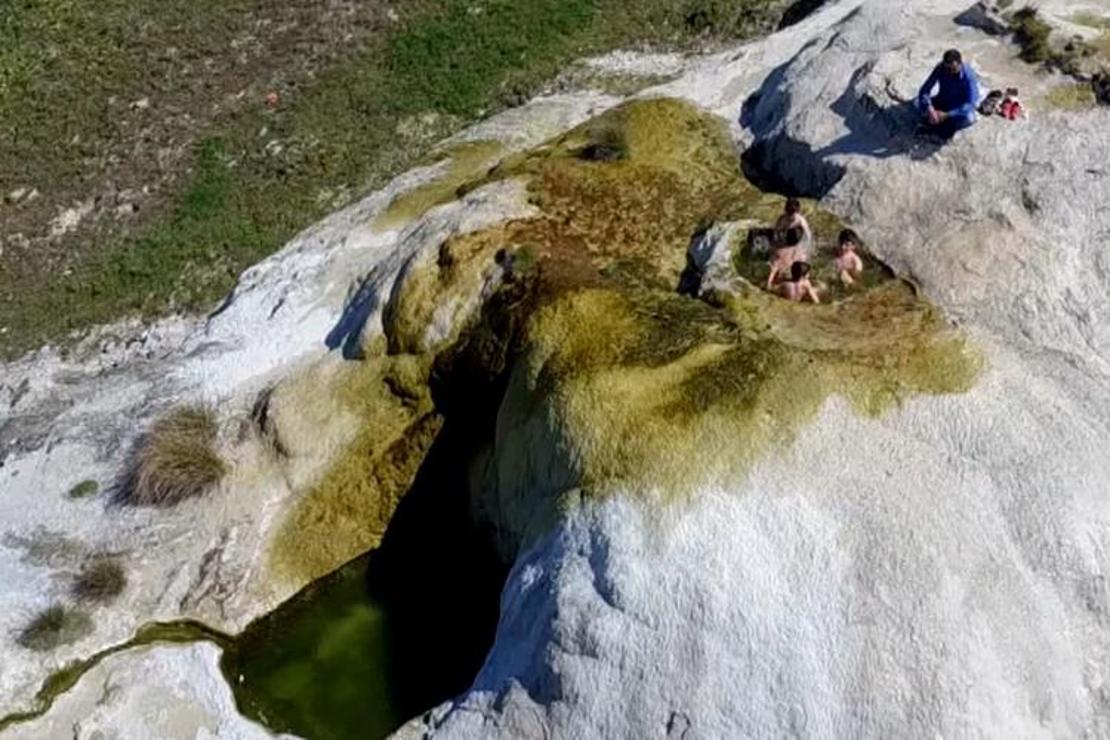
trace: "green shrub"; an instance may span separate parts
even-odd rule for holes
[[[1041,19],[1037,10],[1032,7],[1024,7],[1014,13],[1011,25],[1014,33],[1015,40],[1021,48],[1020,57],[1025,61],[1031,63],[1043,63],[1051,61],[1054,57],[1049,40],[1051,27]]]

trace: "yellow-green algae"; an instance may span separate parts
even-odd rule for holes
[[[502,147],[498,141],[477,140],[458,143],[434,155],[446,161],[442,173],[429,182],[397,195],[373,223],[373,228],[383,231],[400,227],[422,215],[433,207],[453,200],[459,187],[482,173],[494,165]]]
[[[980,362],[961,337],[948,331],[934,309],[917,297],[911,286],[893,281],[835,305],[809,306],[789,303],[754,290],[719,309],[665,292],[596,289],[574,293],[539,311],[530,328],[527,364],[532,402],[556,420],[567,457],[580,461],[581,485],[594,494],[618,488],[679,495],[707,482],[738,474],[774,444],[787,443],[830,394],[841,394],[861,413],[876,415],[915,393],[958,393],[972,387]]]
[[[937,313],[911,285],[897,280],[869,257],[864,279],[856,289],[831,294],[842,301],[817,307],[789,304],[752,288],[720,310],[673,293],[690,237],[697,227],[718,219],[742,219],[767,226],[781,213],[782,198],[761,193],[744,178],[723,121],[678,100],[658,99],[633,102],[612,110],[531,153],[508,158],[486,179],[528,176],[531,199],[542,215],[448,241],[443,250],[466,258],[449,260],[435,280],[440,290],[452,290],[451,274],[479,269],[499,251],[525,247],[535,254],[540,309],[527,327],[523,348],[535,404],[542,404],[581,467],[582,484],[595,491],[621,485],[675,492],[695,486],[701,478],[741,469],[776,442],[789,440],[830,393],[844,395],[861,413],[876,414],[914,393],[954,393],[968,390],[977,376],[981,361],[961,337],[948,331]],[[819,239],[818,267],[828,263],[839,220],[808,202],[804,206]],[[737,266],[756,271],[764,268],[738,254]]]
[[[1061,110],[1070,111],[1083,110],[1096,107],[1098,102],[1093,86],[1089,83],[1076,82],[1063,84],[1053,88],[1044,95],[1045,103],[1050,107]]]
[[[301,585],[325,574],[378,544],[401,496],[405,493],[440,425],[440,417],[434,413],[425,383],[430,360],[407,355],[387,356],[380,345],[369,349],[366,359],[341,365],[332,375],[311,372],[274,392],[279,396],[294,397],[297,405],[327,406],[327,414],[347,413],[357,418],[358,432],[310,490],[301,496],[271,544],[270,571],[285,582]]]
[[[0,732],[18,724],[38,718],[47,712],[57,698],[74,687],[81,677],[112,655],[134,648],[157,644],[178,644],[202,641],[210,641],[222,647],[230,643],[231,637],[191,619],[171,622],[159,622],[143,625],[131,639],[105,649],[88,658],[74,661],[48,676],[36,694],[31,709],[10,714],[0,718]]]
[[[575,453],[583,483],[596,492],[619,485],[675,491],[691,488],[702,477],[742,469],[776,442],[789,440],[830,394],[844,395],[861,413],[876,414],[914,393],[956,393],[972,386],[980,363],[962,338],[949,332],[928,302],[868,257],[865,279],[855,290],[831,293],[835,303],[816,307],[789,304],[752,289],[717,308],[674,294],[692,232],[712,221],[730,219],[768,226],[781,211],[783,198],[762,193],[744,178],[724,121],[679,100],[650,98],[621,105],[530,152],[507,157],[496,167],[458,188],[464,190],[507,178],[524,178],[538,215],[445,240],[435,260],[406,276],[384,321],[389,351],[376,348],[336,386],[360,415],[362,431],[290,517],[275,545],[274,569],[303,583],[374,544],[439,427],[423,382],[436,352],[451,344],[465,328],[461,325],[438,347],[424,347],[425,329],[438,307],[463,301],[494,263],[526,255],[531,299],[513,302],[511,309],[531,318],[512,340],[518,361],[529,363],[531,403],[543,407]],[[807,200],[803,206],[819,239],[818,274],[823,271],[840,221]],[[406,399],[389,379],[402,358],[415,372]],[[763,261],[737,254],[739,274],[756,280]]]
[[[94,496],[99,493],[100,487],[98,481],[87,479],[76,484],[67,492],[67,496],[72,499],[80,499]]]

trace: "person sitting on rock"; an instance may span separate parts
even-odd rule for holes
[[[969,64],[964,63],[961,53],[954,48],[944,52],[942,62],[936,66],[919,91],[916,104],[930,130],[941,138],[949,139],[959,131],[972,125],[976,119],[976,110],[979,100],[979,85],[977,75]],[[939,90],[933,96],[934,89]]]
[[[856,251],[860,242],[858,235],[852,229],[843,229],[839,234],[834,266],[841,281],[844,285],[853,285],[863,272],[863,263]]]
[[[809,280],[810,265],[803,261],[794,261],[790,268],[790,279],[779,286],[778,292],[781,297],[794,302],[801,302],[807,299],[816,304],[820,303],[817,292]]]
[[[788,198],[785,203],[783,214],[777,219],[774,230],[776,245],[784,245],[787,232],[793,228],[799,229],[802,234],[801,246],[803,251],[808,251],[812,243],[812,233],[807,220],[801,212],[801,204],[797,198]]]
[[[770,259],[770,271],[767,281],[767,289],[771,291],[779,274],[784,274],[797,262],[803,260],[805,256],[801,247],[802,235],[802,229],[793,227],[786,230],[783,243],[775,248]]]

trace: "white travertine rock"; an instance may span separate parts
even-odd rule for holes
[[[740,240],[746,237],[747,229],[751,224],[736,222],[715,223],[702,233],[695,235],[687,251],[687,266],[678,291],[702,297],[714,291],[730,291],[735,275],[732,259]]]
[[[550,428],[510,386],[498,422],[515,433],[488,467],[498,484],[474,509],[500,528],[502,553],[527,540],[505,587],[497,641],[470,691],[406,725],[400,736],[715,737],[754,736],[1110,736],[1110,593],[1103,575],[1110,570],[1110,298],[1110,111],[1059,112],[1037,107],[1042,94],[1065,81],[1022,64],[1006,39],[954,21],[972,1],[839,0],[767,39],[706,57],[666,60],[677,79],[639,94],[683,97],[726,118],[752,169],[771,183],[815,196],[860,232],[873,253],[917,282],[984,350],[990,365],[972,392],[915,399],[877,419],[864,418],[834,397],[791,445],[774,451],[741,478],[699,492],[689,503],[657,508],[629,495],[569,505],[554,518],[546,503],[576,482]],[[15,634],[38,609],[66,598],[71,575],[89,553],[116,552],[127,567],[131,584],[117,603],[95,610],[93,635],[43,655],[0,640],[0,716],[26,707],[49,672],[129,638],[144,621],[191,617],[234,631],[290,595],[296,584],[271,584],[264,570],[267,546],[308,469],[289,478],[228,424],[221,438],[236,469],[212,496],[160,512],[105,507],[103,498],[69,500],[65,491],[84,478],[109,486],[131,441],[170,403],[213,401],[227,420],[247,413],[258,391],[310,362],[340,362],[382,331],[382,311],[405,265],[425,260],[450,236],[530,213],[520,182],[485,187],[393,230],[375,231],[374,220],[396,195],[443,173],[438,165],[416,170],[304,232],[279,253],[246,271],[224,306],[207,320],[167,319],[138,332],[134,323],[108,327],[67,357],[47,348],[0,368],[0,634]],[[23,736],[100,732],[144,736],[262,736],[238,716],[216,671],[214,647],[198,646],[123,652],[105,661],[40,719],[5,733]],[[1033,111],[1029,122],[982,121],[942,148],[916,141],[907,105],[944,48],[959,46],[982,73],[984,88],[1018,85]],[[498,139],[508,152],[526,150],[619,102],[614,97],[587,93],[544,98],[471,128],[455,141]],[[433,345],[480,306],[485,285],[435,315],[425,339]],[[173,675],[174,705],[146,716]],[[339,423],[321,433],[340,447],[352,431]],[[1043,3],[1046,18],[1071,18],[1064,3]],[[630,58],[616,54],[595,64],[619,72]],[[111,702],[96,706],[96,692],[113,676]],[[725,261],[715,248],[708,266],[723,280]]]
[[[880,257],[913,278],[984,347],[989,366],[975,388],[964,395],[915,398],[875,421],[833,398],[790,446],[768,456],[744,477],[661,512],[624,495],[574,508],[518,558],[503,595],[497,642],[470,691],[401,729],[399,737],[667,737],[1104,736],[1109,734],[1110,595],[1104,575],[1110,567],[1110,456],[1110,302],[1110,212],[1100,205],[1110,201],[1110,111],[1066,113],[1035,109],[1030,123],[984,120],[943,148],[918,144],[906,106],[944,48],[958,45],[981,71],[985,87],[1017,84],[1032,98],[1060,80],[1034,74],[999,40],[952,20],[970,4],[872,2],[833,4],[798,26],[733,53],[747,69],[733,73],[726,55],[662,88],[740,118],[739,140],[754,144],[751,162],[771,181],[814,196],[853,225]],[[549,496],[544,471],[566,470],[557,448],[527,445],[535,458],[500,467],[523,475],[495,511],[519,522],[528,505],[520,495]]]
[[[219,649],[208,643],[196,643],[191,645],[138,648],[110,656],[84,675],[72,689],[58,699],[49,713],[40,718],[14,726],[3,737],[12,740],[98,740],[104,738],[183,738],[233,740],[266,740],[276,737],[236,712],[232,694],[218,668]]]

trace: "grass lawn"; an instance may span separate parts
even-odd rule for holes
[[[8,0],[0,12],[0,357],[9,357],[85,328],[129,316],[207,310],[229,290],[241,270],[277,249],[300,229],[413,164],[433,142],[498,109],[523,102],[574,58],[640,42],[679,48],[761,32],[775,25],[787,3],[780,0],[431,0],[344,2],[340,0],[195,0],[187,4],[110,0]],[[68,224],[57,216],[68,207],[84,216]]]

